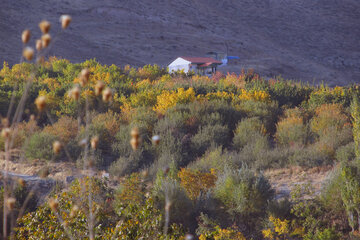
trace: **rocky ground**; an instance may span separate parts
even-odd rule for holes
[[[156,0],[147,1],[141,0],[105,0],[101,1],[89,0],[32,0],[2,0],[0,4],[0,61],[8,61],[11,65],[19,61],[21,52],[20,34],[24,28],[29,28],[39,37],[38,22],[45,18],[56,24],[60,15],[66,13],[73,16],[73,23],[69,30],[57,37],[57,41],[50,54],[60,56],[78,62],[94,57],[102,63],[119,65],[130,64],[136,66],[152,63],[156,63],[165,66],[175,58],[182,55],[201,56],[210,51],[226,51],[226,44],[230,55],[239,56],[241,60],[222,70],[239,72],[241,68],[253,68],[266,77],[281,75],[286,78],[318,83],[324,81],[330,85],[342,85],[358,81],[360,74],[360,1],[356,0],[244,0],[240,1],[230,0],[186,0],[178,1]],[[51,33],[56,33],[60,29],[57,23]]]

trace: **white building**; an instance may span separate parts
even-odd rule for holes
[[[192,71],[197,74],[202,75],[211,75],[216,72],[218,66],[222,64],[222,62],[221,62],[209,57],[178,57],[178,58],[168,65],[169,70],[169,74],[177,71],[182,70],[186,73],[188,73]]]

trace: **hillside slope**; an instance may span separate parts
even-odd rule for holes
[[[73,23],[70,30],[60,35],[51,53],[77,62],[94,57],[102,63],[122,65],[127,63],[138,66],[150,63],[156,63],[164,66],[179,55],[203,55],[209,51],[226,51],[225,42],[229,47],[229,54],[239,56],[242,60],[227,67],[224,71],[238,71],[242,68],[253,68],[258,72],[269,77],[281,74],[283,77],[318,83],[323,80],[330,85],[343,84],[357,81],[360,76],[360,2],[356,0],[302,0],[298,1],[286,0],[224,0],[220,1],[210,0],[187,0],[179,1],[157,0],[146,1],[136,0],[62,0],[33,1],[19,0],[2,0],[0,4],[0,62],[5,60],[12,64],[18,62],[21,52],[21,43],[19,37],[24,28],[31,28],[36,36],[40,34],[36,24],[41,20],[47,19],[57,24],[59,15],[67,13],[73,16]]]

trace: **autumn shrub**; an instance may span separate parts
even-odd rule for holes
[[[208,77],[206,76],[199,76],[195,75],[193,76],[189,76],[186,78],[175,78],[173,83],[167,83],[169,90],[175,90],[180,88],[189,89],[187,88],[192,88],[198,96],[198,94],[204,95],[209,92],[213,92],[216,91],[217,87],[214,81]]]
[[[163,172],[159,172],[152,193],[158,204],[158,208],[163,210],[168,211],[169,217],[169,223],[176,223],[181,224],[185,227],[190,228],[194,228],[196,224],[195,217],[195,210],[194,205],[191,199],[187,195],[185,190],[178,181],[172,178],[165,176]],[[168,209],[164,208],[168,205]]]
[[[339,130],[334,127],[329,127],[327,134],[320,137],[318,142],[315,142],[314,145],[318,148],[319,152],[320,152],[328,156],[329,159],[334,160],[335,160],[336,156],[336,152],[339,147],[344,146],[351,142],[352,142],[352,131],[350,127],[345,127]]]
[[[159,66],[155,64],[156,65],[152,65],[148,64],[150,65],[146,65],[141,68],[139,68],[137,74],[140,79],[148,79],[152,81],[158,78],[167,73],[166,69],[162,68]]]
[[[241,167],[241,163],[240,164],[240,166],[236,165],[240,163],[236,161],[237,155],[236,153],[224,151],[220,145],[219,147],[207,149],[209,150],[201,157],[192,162],[187,166],[190,167],[190,168],[204,172],[208,172],[212,169],[216,170],[217,175],[223,173],[224,169],[227,167]]]
[[[222,79],[220,79],[219,84],[226,86],[230,86],[232,85],[238,88],[242,88],[244,87],[246,82],[245,81],[244,77],[240,75],[238,75],[234,73],[227,73],[226,77]]]
[[[345,127],[349,125],[350,125],[348,118],[344,113],[344,111],[341,105],[337,104],[323,104],[315,109],[315,115],[311,121],[311,127],[312,131],[321,136],[326,134],[332,130],[340,130]],[[331,128],[329,127],[333,128],[335,129],[329,129]]]
[[[235,95],[232,93],[227,92],[223,91],[219,91],[215,92],[210,92],[205,95],[204,98],[210,101],[218,100],[223,101],[230,102],[234,100],[235,99]]]
[[[229,129],[225,126],[218,124],[214,125],[211,125],[201,126],[198,132],[193,137],[191,141],[192,141],[193,147],[195,150],[196,154],[200,156],[205,153],[205,152],[209,147],[214,146],[225,146],[230,142],[229,135],[230,137]]]
[[[215,171],[212,169],[210,173],[202,172],[190,169],[184,168],[182,168],[178,174],[179,179],[180,177],[180,182],[181,186],[185,189],[188,195],[191,200],[195,200],[199,198],[203,194],[204,194],[208,191],[215,186],[215,181],[216,183],[217,177]]]
[[[216,100],[208,102],[195,102],[187,105],[190,111],[190,115],[198,120],[198,125],[217,124],[227,125],[229,129],[232,130],[234,129],[239,120],[240,120],[246,115],[242,111],[237,109],[231,104],[226,101],[222,100]]]
[[[239,100],[246,101],[255,101],[266,102],[270,102],[271,100],[271,96],[266,91],[260,90],[250,90],[240,89],[240,95],[238,96]]]
[[[159,95],[159,91],[158,91],[154,89],[150,89],[148,90],[143,90],[139,92],[131,94],[128,100],[129,104],[133,107],[140,107],[142,106],[153,107],[156,105],[157,101],[157,96]]]
[[[286,116],[277,123],[277,129],[275,137],[279,145],[288,146],[298,145],[299,146],[305,146],[311,139],[311,133],[308,125],[303,118],[302,114],[291,113],[291,111],[287,111]]]
[[[267,133],[273,134],[276,130],[276,127],[277,119],[280,113],[277,103],[273,102],[268,103],[259,101],[243,101],[237,105],[235,106],[237,107],[239,111],[243,112],[246,116],[250,118],[253,117],[258,117],[264,124]]]
[[[322,85],[317,88],[314,89],[311,93],[309,97],[308,103],[312,108],[325,104],[339,104],[344,106],[348,106],[350,103],[352,98],[352,94],[351,90],[346,88],[337,86],[333,88],[326,86]]]
[[[29,159],[34,159],[51,160],[55,160],[56,158],[55,154],[53,152],[53,147],[52,145],[54,141],[58,140],[59,139],[55,136],[51,134],[44,132],[37,132],[27,139],[25,144],[24,147],[25,156]]]
[[[269,82],[266,80],[260,77],[258,74],[254,73],[254,70],[250,70],[246,73],[241,73],[241,75],[245,80],[246,83],[244,89],[248,91],[258,90],[261,91],[268,91],[269,89]]]
[[[196,157],[194,150],[192,147],[191,136],[187,131],[185,127],[181,128],[178,126],[174,128],[165,126],[173,121],[169,119],[164,119],[164,121],[160,120],[155,126],[154,135],[160,136],[161,140],[159,144],[155,148],[156,154],[158,155],[159,159],[156,164],[160,164],[160,162],[167,165],[174,160],[177,167],[184,167]],[[159,124],[164,123],[164,126]],[[169,159],[167,161],[165,156]]]
[[[177,168],[186,166],[187,159],[184,159],[184,158],[180,150],[175,152],[171,152],[171,150],[167,150],[169,151],[163,151],[156,155],[153,162],[149,167],[149,176],[154,180],[158,172],[170,167],[174,167]]]
[[[262,174],[255,175],[253,171],[244,167],[237,170],[228,170],[222,175],[218,176],[218,179],[214,191],[215,196],[224,204],[229,212],[234,215],[248,216],[255,216],[264,213],[268,205],[268,201],[272,199],[274,193],[268,180]]]
[[[154,133],[160,135],[165,132],[167,131],[171,131],[171,132],[176,138],[180,139],[185,135],[187,134],[188,130],[187,126],[190,115],[184,111],[173,111],[175,112],[170,111],[163,119],[161,119],[155,124],[154,129]]]
[[[155,125],[158,120],[158,118],[156,114],[152,109],[144,107],[139,107],[137,108],[136,108],[131,117],[130,122],[135,126],[139,125],[142,126],[146,126],[147,129],[150,134],[153,130]]]
[[[55,196],[59,206],[55,209],[52,206],[52,210],[47,202],[39,207],[36,212],[28,214],[19,220],[20,225],[16,230],[16,235],[17,239],[27,239],[34,236],[38,239],[67,239],[71,238],[76,239],[82,238],[84,234],[89,235],[89,227],[93,225],[96,239],[109,239],[113,238],[124,239],[136,239],[140,238],[153,239],[180,239],[184,234],[183,229],[179,226],[174,224],[170,225],[166,237],[163,233],[164,222],[162,212],[156,208],[153,198],[144,198],[140,202],[124,199],[122,194],[113,193],[108,187],[106,183],[98,180],[85,178],[86,179],[76,180],[68,190]],[[132,188],[138,183],[133,181],[133,184],[125,186],[127,192],[132,192]],[[94,216],[95,220],[94,223],[88,216],[91,211]],[[90,200],[94,209],[89,208]],[[43,220],[45,224],[40,224]]]
[[[38,196],[31,192],[31,187],[27,186],[26,183],[22,185],[18,183],[13,183],[11,187],[10,197],[15,198],[15,203],[13,209],[7,209],[11,212],[7,217],[7,221],[12,224],[8,224],[7,232],[13,230],[9,227],[14,227],[16,223],[16,219],[12,216],[19,216],[19,214],[24,214],[35,211],[37,207],[39,200]],[[0,189],[0,212],[1,216],[3,216],[4,198],[4,190],[2,186]],[[3,222],[4,218],[2,217],[0,219],[0,236],[4,235],[3,234]],[[23,211],[20,209],[24,208]]]
[[[324,183],[319,197],[321,204],[325,209],[323,218],[327,219],[328,222],[331,223],[331,227],[335,227],[339,232],[345,232],[349,228],[348,223],[345,207],[343,203],[342,197],[339,193],[339,189],[343,188],[343,185],[341,173],[341,168],[337,167],[332,170],[328,175],[327,179]]]
[[[287,198],[275,199],[269,202],[267,211],[268,213],[268,215],[275,217],[273,218],[286,219],[290,219],[294,216],[291,213],[292,205],[291,201],[286,197]]]
[[[110,173],[115,176],[122,176],[127,175],[150,166],[153,162],[153,156],[150,151],[147,150],[143,148],[140,148],[135,151],[131,152],[129,156],[120,156],[117,160],[113,162],[109,168]]]
[[[359,223],[360,216],[358,214],[360,206],[359,202],[360,190],[360,171],[358,166],[355,161],[354,163],[344,163],[339,171],[341,188],[340,189],[341,198],[344,206],[348,221],[349,226],[351,227],[352,233],[360,228]]]
[[[153,198],[149,196],[145,196],[146,186],[144,181],[144,176],[138,173],[134,173],[123,181],[118,188],[114,195],[114,208],[117,213],[124,221],[118,226],[113,236],[109,235],[109,236],[113,237],[115,236],[122,239],[135,239],[138,237],[143,237],[149,239],[165,239],[164,233],[164,215],[161,210],[156,207],[157,204]],[[178,239],[184,235],[183,230],[179,225],[171,224],[167,232],[168,234],[168,239]]]
[[[225,229],[223,229],[219,226],[215,226],[215,228],[209,231],[207,231],[203,233],[199,236],[199,240],[244,240],[246,239],[243,234],[239,231],[235,229],[230,227]]]
[[[11,148],[16,149],[17,149],[21,148],[24,144],[27,138],[31,136],[31,135],[39,130],[39,128],[34,120],[29,120],[28,122],[24,121],[16,125],[16,128],[13,129],[12,132],[10,140]],[[1,135],[0,137],[0,149],[4,149],[5,145],[5,140]]]
[[[303,239],[310,240],[338,240],[342,239],[342,234],[338,232],[336,232],[336,230],[332,228],[327,228],[323,230],[318,230],[314,233],[316,234],[309,234]]]
[[[105,161],[105,165],[110,164],[115,156],[113,156],[112,151],[113,150],[112,146],[116,140],[116,136],[120,129],[121,124],[120,123],[119,115],[113,112],[109,111],[109,112],[97,115],[93,118],[91,123],[88,128],[88,132],[90,139],[96,137],[98,138],[98,142],[97,146],[94,150],[104,156],[103,157],[108,159],[108,161]],[[81,133],[81,140],[85,135],[85,128]],[[130,134],[130,132],[127,133]]]
[[[129,143],[131,138],[130,133],[131,129],[129,125],[123,124],[121,124],[118,131],[115,136],[115,139],[111,146],[112,148],[113,154],[118,157],[121,156],[126,156],[130,155],[131,151],[132,151],[131,147]]]
[[[314,167],[323,165],[327,165],[332,163],[333,159],[330,158],[326,148],[326,145],[324,145],[325,149],[317,148],[320,146],[311,145],[313,146],[294,148],[291,152],[289,158],[289,164],[294,165],[306,167]]]
[[[267,136],[263,136],[253,140],[246,145],[244,147],[241,151],[234,155],[233,160],[235,166],[240,166],[245,165],[252,168],[259,170],[264,170],[270,168],[275,168],[282,167],[286,166],[288,162],[289,152],[287,149],[279,148],[271,148],[268,137]]]
[[[90,233],[89,227],[92,223],[98,237],[105,236],[108,231],[112,232],[111,228],[118,221],[114,211],[108,203],[108,198],[111,193],[105,184],[97,180],[88,178],[83,178],[74,182],[69,189],[55,196],[53,202],[56,201],[56,206],[50,201],[39,206],[35,212],[27,214],[18,220],[19,226],[16,230],[16,239],[27,239],[35,237],[38,239],[59,239],[80,238]],[[86,217],[91,212],[101,224]],[[93,209],[90,208],[89,203],[90,198]],[[95,208],[99,209],[95,212]]]
[[[250,142],[251,142],[266,135],[266,130],[262,122],[256,117],[252,117],[254,118],[246,118],[239,122],[237,126],[234,134],[233,143],[235,149],[241,149]]]
[[[310,87],[303,86],[294,82],[286,81],[280,78],[280,79],[273,80],[269,80],[270,82],[270,87],[269,92],[272,98],[279,103],[279,107],[285,105],[289,107],[294,107],[299,106],[302,102],[307,100],[311,91]]]
[[[340,147],[336,150],[335,156],[337,161],[340,162],[347,162],[351,161],[355,159],[355,146],[354,142],[351,142],[347,144]]]
[[[286,219],[282,220],[278,218],[276,218],[270,215],[269,218],[269,223],[270,227],[266,229],[262,230],[263,237],[266,239],[287,239],[294,235],[293,231],[291,228],[290,222]]]
[[[167,91],[163,91],[161,95],[157,96],[157,103],[154,109],[157,112],[163,114],[170,108],[176,105],[177,104],[182,104],[191,102],[195,101],[195,92],[193,88],[190,88],[186,90],[182,88],[180,88],[175,91],[171,91],[171,92]]]
[[[55,136],[59,138],[59,140],[65,144],[68,144],[70,140],[75,139],[80,131],[78,121],[75,119],[71,117],[66,116],[62,116],[58,121],[50,125],[45,126],[43,130],[43,131],[47,133]]]

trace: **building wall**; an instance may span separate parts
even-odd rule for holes
[[[186,60],[181,58],[177,58],[177,59],[173,61],[173,62],[169,64],[168,69],[169,67],[169,73],[174,72],[172,71],[184,70],[185,73],[188,73],[190,68],[190,62]]]

